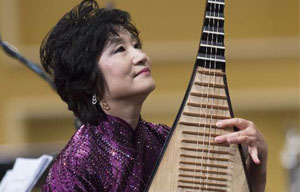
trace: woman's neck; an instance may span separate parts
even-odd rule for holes
[[[141,109],[142,107],[142,103],[140,104],[127,101],[107,101],[108,105],[109,105],[109,109],[107,110],[104,109],[104,112],[110,115],[118,117],[124,120],[125,121],[135,130],[139,121]]]

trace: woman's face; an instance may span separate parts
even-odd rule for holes
[[[141,96],[147,96],[155,87],[155,83],[151,75],[150,66],[150,61],[147,55],[143,51],[140,44],[136,38],[131,35],[128,31],[123,29],[118,32],[118,36],[114,36],[106,46],[103,51],[98,62],[98,65],[103,73],[105,80],[107,84],[107,89],[103,97],[107,100],[116,99],[116,100],[125,99],[134,99]]]

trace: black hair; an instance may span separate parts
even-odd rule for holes
[[[139,41],[139,32],[131,21],[131,18],[128,12],[116,9],[110,9],[100,8],[95,0],[83,0],[80,4],[76,6],[70,11],[64,15],[54,27],[46,36],[43,41],[40,48],[40,56],[41,62],[46,72],[50,74],[54,79],[58,94],[68,105],[68,109],[73,111],[74,115],[84,123],[96,125],[103,116],[103,111],[97,102],[97,105],[92,104],[92,96],[96,93],[98,101],[102,99],[106,87],[106,83],[102,73],[98,66],[98,61],[105,46],[109,43],[109,39],[113,36],[118,36],[119,29],[124,29],[128,31]]]

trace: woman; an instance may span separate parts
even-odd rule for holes
[[[68,104],[68,108],[73,111],[74,115],[83,122],[83,126],[76,132],[67,145],[58,156],[51,169],[44,185],[42,191],[142,191],[149,178],[169,130],[168,126],[152,124],[141,119],[140,112],[144,101],[148,95],[156,87],[151,75],[150,61],[147,55],[143,52],[137,29],[131,22],[129,13],[119,10],[100,9],[94,0],[85,0],[63,17],[46,37],[41,46],[41,61],[46,71],[53,75],[58,94]],[[257,191],[263,191],[265,186],[267,150],[267,145],[262,135],[251,122],[241,119],[231,119],[218,122],[218,127],[236,126],[242,130],[238,132],[217,137],[215,142],[242,143],[247,144],[250,156],[248,163],[252,180],[251,181]]]

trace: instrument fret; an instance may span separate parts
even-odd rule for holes
[[[216,4],[225,5],[225,4],[224,0],[208,0],[208,3]]]
[[[223,192],[227,192],[227,190],[219,189],[215,188],[211,188],[199,187],[195,186],[195,187],[180,185],[178,185],[178,187],[183,188],[192,189],[204,191],[208,191]]]
[[[213,141],[206,141],[196,140],[188,139],[184,139],[182,140],[181,141],[181,142],[186,143],[191,143],[200,145],[204,145],[219,146],[226,147],[230,147],[230,145],[225,143],[217,143]]]
[[[230,119],[230,117],[224,116],[215,115],[209,114],[193,113],[194,112],[183,112],[184,115],[190,116],[201,117],[213,119],[222,119],[222,120],[226,119]]]
[[[210,160],[217,161],[224,161],[226,162],[231,160],[227,158],[212,157],[202,156],[189,155],[185,154],[184,154],[180,154],[181,157],[191,158],[200,159]]]
[[[197,82],[197,81],[193,84],[206,87],[208,87],[221,88],[225,88],[225,85],[221,84],[210,83],[206,82]]]
[[[182,134],[192,135],[203,136],[207,136],[216,137],[220,135],[220,134],[211,133],[207,132],[207,133],[195,131],[182,131]]]
[[[198,148],[186,147],[181,147],[182,150],[191,151],[203,152],[207,153],[207,152],[219,154],[228,155],[232,155],[229,151],[213,150],[202,149]]]
[[[219,76],[223,76],[221,77],[225,76],[225,73],[224,72],[216,71],[212,71],[214,70],[210,71],[202,69],[198,69],[197,72],[201,74],[210,75]]]
[[[206,29],[205,31],[204,29],[204,33],[211,34],[221,35],[225,35],[225,33],[223,32],[221,32],[213,30]]]
[[[198,167],[198,169],[186,168],[180,168],[179,170],[183,171],[194,172],[200,172],[204,174],[208,174],[221,175],[230,175],[229,173],[222,171],[218,171],[220,170],[216,171],[203,169],[199,169]]]
[[[202,103],[198,103],[188,102],[187,105],[189,106],[198,107],[210,109],[215,109],[226,110],[230,109],[226,106],[218,105],[208,104]]]
[[[230,127],[224,128],[220,128],[213,124],[208,124],[196,122],[192,122],[180,121],[179,124],[181,125],[188,126],[199,127],[213,129],[228,130],[232,130],[234,129]]]
[[[213,19],[224,20],[224,15],[222,13],[216,14],[216,12],[206,12],[206,18]]]
[[[229,166],[215,164],[203,163],[193,162],[185,161],[181,161],[178,163],[189,165],[193,165],[197,167],[197,166],[206,167],[218,168],[223,169],[227,169],[228,167]]]
[[[190,92],[192,93],[189,95],[200,97],[213,98],[217,99],[221,99],[225,100],[228,98],[226,96],[220,95],[216,95],[205,93]]]
[[[201,182],[195,181],[183,180],[179,180],[179,182],[186,183],[191,183],[203,185],[207,184],[207,185],[211,186],[226,187],[229,185],[225,184],[214,183],[206,182]]]
[[[225,63],[226,62],[224,57],[216,55],[212,55],[202,54],[201,53],[196,57],[199,59],[210,61],[221,62]]]
[[[222,46],[218,45],[220,46],[211,44],[207,43],[209,44],[207,44],[203,42],[203,43],[200,44],[200,46],[209,48],[220,49],[225,49],[225,47],[221,45]]]
[[[197,175],[183,174],[179,174],[179,177],[186,177],[190,178],[193,177],[191,178],[204,179],[210,180],[221,181],[225,181],[223,182],[229,181],[225,178],[215,177],[210,177],[212,176],[207,177],[202,175]]]

